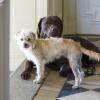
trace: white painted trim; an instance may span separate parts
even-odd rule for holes
[[[76,0],[64,0],[63,13],[63,20],[64,30],[64,34],[75,34],[76,32]]]
[[[47,16],[47,9],[48,9],[48,4],[47,4],[48,3],[48,0],[35,0],[35,5],[37,6],[35,8],[36,8],[36,13],[35,14],[36,14],[36,27],[37,27],[38,23],[39,22],[40,18],[44,17],[44,16]],[[38,29],[36,28],[36,29]]]
[[[48,5],[47,10],[47,14],[50,15],[54,16],[58,16],[62,19],[63,19],[62,16],[63,18],[62,13],[62,7],[63,9],[62,4],[63,6],[62,2],[63,4],[63,0],[48,0],[47,3],[47,7]]]

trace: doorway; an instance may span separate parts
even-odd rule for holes
[[[100,0],[63,0],[63,16],[64,30],[64,34],[95,34],[100,35]]]
[[[100,0],[76,0],[76,13],[77,21],[76,26],[77,24],[76,31],[77,29],[76,33],[83,34],[99,34],[100,36]]]

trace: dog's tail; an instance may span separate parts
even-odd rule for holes
[[[95,60],[100,61],[100,53],[97,53],[97,52],[86,49],[83,47],[81,47],[81,49],[82,53],[88,55],[90,58],[97,59]]]

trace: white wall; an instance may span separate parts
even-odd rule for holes
[[[32,29],[33,31],[37,30],[35,28],[35,20],[36,22],[35,15],[35,0],[10,0],[10,70],[12,71],[16,69],[25,58],[22,52],[20,52],[20,51],[17,45],[16,46],[15,36],[16,32],[20,30],[21,29]]]
[[[35,0],[10,0],[11,6],[10,4],[11,8],[10,6],[11,15],[10,13],[11,17],[10,20],[11,18],[11,26],[10,24],[11,28],[11,33],[13,37],[15,33],[19,30],[23,28],[27,28],[35,30],[35,15],[34,17],[35,13]]]

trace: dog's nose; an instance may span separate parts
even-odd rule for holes
[[[26,43],[24,43],[24,47],[27,48],[30,46]]]

